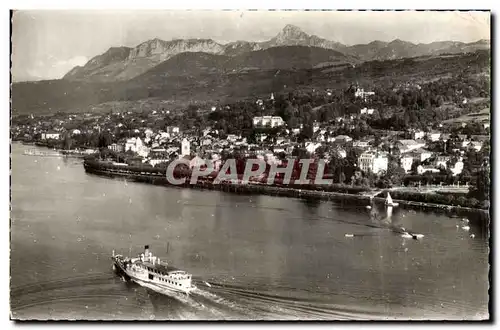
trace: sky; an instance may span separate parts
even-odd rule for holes
[[[83,65],[94,56],[101,54],[111,47],[123,46],[134,47],[147,40],[155,38],[166,40],[182,38],[210,38],[222,43],[239,40],[256,41],[268,40],[273,37],[287,24],[292,24],[301,28],[306,33],[350,45],[370,42],[374,40],[389,41],[399,39],[416,43],[425,43],[448,40],[470,42],[482,39],[490,39],[490,14],[486,12],[408,12],[308,11],[186,11],[136,10],[132,11],[76,10],[24,10],[15,12],[12,21],[12,76],[14,81],[50,79],[59,79],[76,65]]]

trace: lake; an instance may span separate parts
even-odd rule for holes
[[[157,186],[101,177],[85,173],[81,159],[25,156],[22,151],[33,148],[15,142],[12,146],[11,206],[11,310],[14,318],[24,319],[171,320],[288,320],[488,319],[489,228],[487,219],[479,215],[468,215],[470,230],[463,230],[462,216],[400,208],[390,211],[379,205],[376,210],[380,217],[372,217],[364,205],[263,196],[247,196],[220,192]],[[113,272],[110,258],[113,248],[117,253],[138,255],[148,243],[155,255],[192,274],[197,290],[189,296],[160,294],[140,285],[125,282]],[[393,228],[402,227],[425,236],[419,240],[403,238]]]

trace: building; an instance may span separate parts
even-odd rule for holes
[[[185,138],[184,138],[181,143],[181,157],[190,155],[190,142]]]
[[[307,152],[311,153],[311,154],[315,152],[317,148],[319,148],[321,145],[321,143],[307,142],[306,143],[305,148],[307,151]]]
[[[471,141],[470,145],[475,151],[479,152],[482,148],[483,143],[480,141]]]
[[[425,132],[424,132],[420,130],[416,130],[418,131],[414,131],[412,135],[413,139],[416,140],[423,139],[425,135]]]
[[[109,144],[108,149],[109,149],[117,153],[120,153],[125,151],[125,146],[124,144],[120,144],[114,143],[110,145]]]
[[[313,125],[313,133],[316,133],[319,129],[320,131],[320,124],[316,122],[314,122]]]
[[[179,134],[180,132],[180,128],[175,126],[168,126],[166,129],[167,133],[171,134],[169,135]]]
[[[147,128],[144,132],[144,133],[146,137],[147,138],[151,138],[153,134],[153,131],[151,129]]]
[[[388,164],[388,159],[387,154],[373,151],[366,151],[359,156],[358,160],[359,166],[363,172],[371,172],[377,174],[387,170]]]
[[[408,155],[414,158],[414,160],[418,160],[419,162],[423,162],[428,159],[432,157],[432,152],[429,151],[421,148],[419,148],[419,149],[411,151]]]
[[[403,153],[410,152],[419,148],[421,148],[425,146],[425,141],[419,140],[400,140],[396,142],[396,146],[402,154]]]
[[[427,172],[434,173],[440,173],[440,170],[433,167],[428,166],[424,166],[420,165],[417,168],[417,172],[420,176],[421,175]]]
[[[434,142],[439,140],[441,136],[441,133],[439,132],[430,132],[426,134],[428,135],[427,136],[430,141]]]
[[[364,114],[371,115],[374,113],[374,109],[369,109],[365,107],[365,108],[360,109],[360,114]]]
[[[358,87],[355,92],[355,97],[357,98],[361,98],[365,100],[366,100],[368,96],[371,96],[376,94],[373,92],[368,92],[363,90],[365,89],[361,89]]]
[[[238,136],[234,134],[228,134],[226,139],[231,142],[235,142],[242,137],[240,136]]]
[[[125,144],[124,149],[125,152],[130,150],[131,151],[136,153],[140,156],[142,157],[146,157],[149,153],[149,148],[147,148],[139,137],[135,138],[136,137],[128,139],[127,140]]]
[[[369,141],[366,141],[358,140],[353,142],[353,147],[361,148],[365,149],[370,147]]]
[[[414,160],[414,158],[413,156],[409,154],[406,154],[402,156],[400,160],[401,166],[405,171],[407,173],[411,171]]]
[[[41,135],[41,139],[43,140],[56,139],[56,140],[60,139],[60,133],[52,132],[48,132],[46,133],[42,133]]]
[[[282,118],[278,116],[262,116],[258,117],[254,117],[253,120],[253,125],[256,127],[276,127],[283,126],[284,122]]]
[[[450,156],[440,155],[441,156],[437,156],[435,161],[435,165],[437,168],[442,167],[446,169],[447,167],[447,162],[451,160],[451,158]]]
[[[334,140],[336,143],[343,144],[350,142],[353,140],[351,137],[344,135],[339,135],[335,137]]]

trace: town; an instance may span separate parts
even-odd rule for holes
[[[489,206],[489,168],[490,138],[489,117],[464,115],[476,111],[484,115],[484,109],[489,106],[484,89],[470,87],[453,93],[447,97],[439,96],[424,100],[425,91],[441,86],[431,83],[426,85],[408,84],[397,86],[388,91],[366,91],[358,85],[352,85],[347,89],[336,93],[331,90],[292,91],[288,93],[271,93],[265,97],[237,102],[233,104],[191,105],[184,111],[173,111],[163,108],[150,111],[123,112],[113,109],[105,113],[59,113],[49,116],[26,115],[14,117],[11,130],[12,139],[58,149],[67,154],[93,155],[114,165],[165,168],[174,160],[181,158],[188,160],[190,169],[204,165],[208,158],[217,172],[227,159],[259,158],[269,165],[283,166],[291,159],[324,159],[327,164],[325,174],[337,185],[400,189],[396,195],[404,197],[405,193],[445,191],[441,202],[481,208]],[[459,110],[444,118],[436,117],[438,110],[455,105]],[[399,106],[407,109],[402,114],[389,111]],[[309,177],[314,176],[317,167],[311,166]],[[299,164],[293,176],[298,180]],[[462,193],[459,198],[453,198],[453,192]],[[266,174],[256,180],[267,180]]]

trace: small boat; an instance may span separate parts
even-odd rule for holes
[[[136,258],[125,257],[119,254],[115,254],[114,250],[111,258],[113,261],[113,270],[120,272],[134,282],[144,282],[150,284],[155,288],[176,292],[184,293],[187,295],[196,288],[192,283],[192,275],[182,270],[170,266],[167,262],[161,261],[149,251],[149,246],[146,245],[143,253]]]
[[[407,232],[405,232],[401,234],[401,237],[406,238],[413,238],[413,236]]]
[[[462,226],[462,229],[466,231],[468,231],[470,228],[470,226]]]
[[[345,237],[350,237],[348,238],[354,237],[354,234],[345,234]]]
[[[386,206],[390,206],[394,207],[399,205],[399,203],[395,202],[393,202],[392,198],[388,192],[387,197],[385,203]]]

